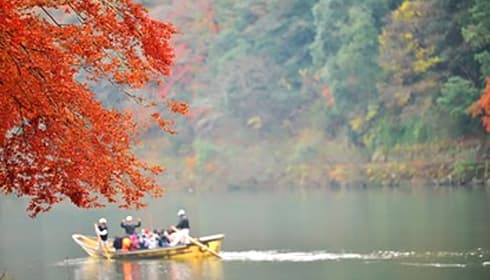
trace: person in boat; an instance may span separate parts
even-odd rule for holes
[[[146,240],[145,243],[147,244],[147,248],[150,249],[154,249],[158,248],[159,244],[159,240],[158,235],[153,232],[149,230],[147,230]]]
[[[187,236],[188,238],[190,231],[190,225],[189,220],[186,215],[186,213],[184,209],[180,209],[177,214],[179,218],[179,221],[177,225],[171,227],[174,232],[168,236],[168,237],[170,241],[170,246],[174,246],[180,243],[187,244],[188,242],[189,244]]]
[[[156,234],[158,235],[159,245],[159,246],[164,248],[169,246],[170,241],[169,240],[167,237],[168,235],[167,230],[161,229],[163,230],[156,230],[155,233]]]
[[[128,236],[122,238],[122,245],[121,250],[124,251],[130,251],[131,249],[131,240]]]
[[[148,244],[147,229],[141,229],[141,230],[137,235],[139,247],[139,249],[148,249]]]
[[[137,233],[133,234],[129,237],[131,241],[131,245],[130,250],[136,250],[140,249],[140,245]]]
[[[96,230],[96,234],[100,237],[101,245],[107,246],[108,242],[108,233],[107,220],[104,218],[100,218],[97,225]]]
[[[133,224],[133,217],[131,216],[127,216],[126,218],[121,221],[121,227],[124,228],[125,232],[128,236],[130,236],[134,234],[136,229],[137,228],[141,226],[141,219],[138,219],[138,222],[135,224]]]

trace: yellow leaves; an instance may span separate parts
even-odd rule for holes
[[[398,9],[393,12],[393,18],[397,19],[398,20],[406,20],[404,21],[412,20],[414,17],[422,15],[422,11],[417,9],[419,9],[418,5],[420,0],[418,1],[408,1],[406,0],[400,5]]]
[[[333,179],[340,182],[344,182],[347,181],[347,174],[346,169],[344,166],[340,165],[335,165],[334,167],[328,170],[327,171],[328,176]]]
[[[372,104],[368,105],[368,110],[366,114],[364,115],[358,115],[352,118],[349,122],[349,124],[351,128],[354,132],[360,132],[364,126],[372,120],[378,115],[379,111],[379,105],[375,104]]]
[[[259,116],[252,116],[254,117],[250,117],[247,121],[247,125],[255,129],[259,129],[261,128],[263,124],[262,123],[262,118]]]
[[[412,40],[414,37],[412,33],[410,32],[406,32],[402,34],[402,38],[408,41]]]
[[[359,132],[363,126],[364,122],[364,120],[363,116],[357,116],[352,119],[351,119],[349,123],[351,128],[354,132]]]
[[[431,67],[441,62],[441,59],[438,57],[428,57],[430,58],[424,59],[416,60],[413,65],[414,72],[418,74],[424,73]]]
[[[411,95],[410,92],[403,91],[405,92],[399,92],[395,93],[395,98],[398,106],[402,107],[406,105],[410,99]]]
[[[375,104],[370,104],[368,107],[368,111],[366,116],[366,120],[369,121],[370,121],[376,117],[378,115],[379,111],[379,105]]]
[[[382,34],[378,36],[378,40],[381,47],[385,47],[387,43],[388,37],[388,31],[385,29],[383,29]]]

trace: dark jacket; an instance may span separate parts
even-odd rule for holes
[[[125,232],[127,235],[131,235],[135,233],[135,229],[141,226],[141,222],[140,221],[136,224],[127,224],[123,222],[121,222],[121,227],[124,228]]]
[[[186,216],[182,216],[184,217],[181,217],[179,222],[176,226],[176,228],[180,230],[181,229],[190,229],[190,224],[188,218]]]
[[[104,226],[104,227],[100,225],[97,225],[98,229],[99,235],[102,241],[107,241],[108,237],[108,230],[107,226]]]

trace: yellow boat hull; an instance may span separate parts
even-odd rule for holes
[[[108,245],[105,251],[100,247],[96,237],[91,237],[73,233],[72,238],[89,256],[97,258],[126,259],[166,259],[185,260],[209,257],[214,257],[210,252],[194,244],[180,245],[172,247],[161,248],[129,251],[115,250],[112,245]],[[219,254],[224,237],[223,233],[214,235],[202,237],[197,240]]]

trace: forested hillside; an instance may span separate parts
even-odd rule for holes
[[[300,187],[374,183],[395,185],[404,180],[421,180],[439,184],[481,182],[487,178],[487,150],[485,129],[490,129],[490,122],[486,115],[490,110],[490,86],[486,85],[490,72],[490,0],[261,0],[168,0],[164,1],[142,1],[154,17],[175,23],[180,32],[175,41],[177,62],[167,83],[159,89],[160,94],[186,96],[193,114],[176,124],[178,135],[169,139],[151,127],[143,133],[145,140],[137,151],[156,163],[161,163],[169,169],[162,181],[171,186],[187,188]]]

